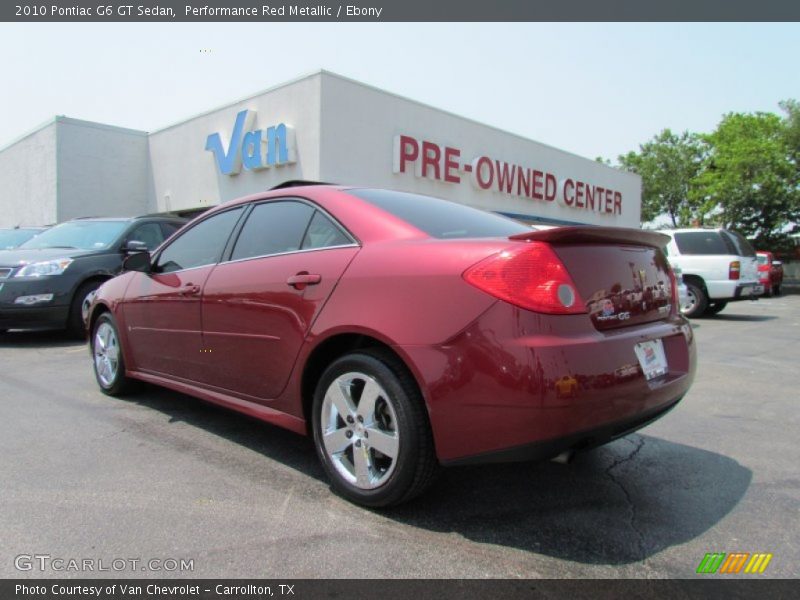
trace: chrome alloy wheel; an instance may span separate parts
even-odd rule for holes
[[[682,314],[691,314],[695,308],[698,302],[698,299],[692,287],[687,287],[687,295],[686,302],[681,305],[680,308]]]
[[[105,387],[109,387],[113,385],[117,377],[117,373],[119,366],[119,360],[120,352],[116,333],[113,327],[107,322],[104,322],[99,325],[96,332],[93,346],[93,350],[95,369],[99,380]]]
[[[390,397],[375,379],[363,373],[349,372],[340,376],[331,383],[324,396],[321,413],[321,436],[327,456],[338,473],[348,483],[364,490],[375,489],[384,484],[394,471],[399,453],[399,437],[396,414]]]

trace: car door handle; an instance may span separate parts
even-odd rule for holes
[[[321,275],[317,274],[310,274],[307,272],[300,272],[287,278],[287,284],[298,290],[302,290],[308,285],[315,285],[321,283]]]
[[[200,290],[200,286],[192,284],[187,284],[179,290],[179,294],[184,296],[189,295],[194,295],[199,294]]]

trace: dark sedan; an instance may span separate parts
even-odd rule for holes
[[[173,217],[149,216],[132,218],[105,218],[77,219],[60,224],[30,239],[13,250],[0,251],[0,334],[9,329],[67,329],[76,336],[83,337],[85,333],[85,321],[90,301],[100,285],[120,272],[123,260],[129,253],[155,248],[184,224],[186,220]]]
[[[318,185],[276,190],[225,203],[196,219],[152,254],[136,254],[126,260],[126,273],[102,285],[90,312],[91,350],[96,378],[104,393],[126,394],[140,381],[159,384],[313,437],[320,459],[336,491],[355,502],[371,506],[395,505],[423,492],[442,464],[549,458],[597,446],[644,426],[675,406],[689,388],[695,372],[695,346],[691,329],[679,312],[675,279],[662,250],[666,236],[639,230],[592,227],[567,227],[536,231],[504,217],[426,196],[391,191]]]

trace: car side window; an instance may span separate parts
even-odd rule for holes
[[[248,217],[237,240],[231,256],[231,260],[238,260],[299,250],[314,211],[311,206],[297,201],[275,201],[256,205]]]
[[[144,243],[148,251],[153,250],[165,240],[163,232],[158,223],[154,222],[139,224],[128,236],[126,241],[138,241]]]
[[[242,213],[244,207],[237,208],[216,214],[198,223],[183,233],[169,244],[160,254],[157,260],[156,272],[166,273],[198,267],[218,262],[229,237]]]
[[[165,222],[161,222],[160,225],[163,231],[164,239],[167,239],[179,229],[182,226],[174,223]]]
[[[339,246],[353,243],[327,216],[317,210],[314,215],[304,237],[301,247],[301,249],[312,249]]]

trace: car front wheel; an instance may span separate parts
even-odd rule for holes
[[[80,286],[73,297],[70,309],[68,328],[70,334],[82,339],[86,337],[86,323],[88,315],[88,310],[95,295],[97,290],[103,282],[101,281],[89,281]]]
[[[313,406],[313,428],[316,450],[335,491],[353,502],[370,507],[379,507],[400,504],[420,494],[431,484],[438,469],[438,462],[435,456],[432,436],[423,400],[414,380],[399,361],[388,353],[364,351],[339,358],[327,368],[317,386]]]
[[[111,314],[106,312],[99,316],[94,325],[91,340],[91,347],[95,377],[103,393],[113,396],[118,396],[133,391],[137,382],[125,376],[125,363],[117,327],[114,319]]]

